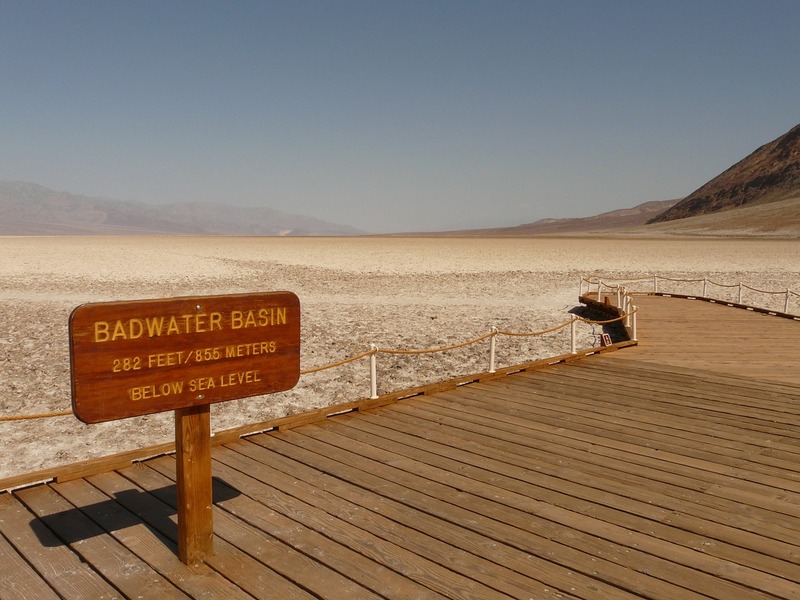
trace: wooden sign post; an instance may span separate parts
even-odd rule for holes
[[[263,293],[85,304],[73,310],[69,323],[73,412],[87,424],[174,410],[177,472],[179,555],[184,564],[196,564],[213,554],[212,495],[210,436],[210,403],[288,390],[296,385],[300,372],[300,305],[297,296],[289,292]]]

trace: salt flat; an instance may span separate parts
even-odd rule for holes
[[[535,238],[503,239],[469,238],[238,238],[216,237],[0,237],[0,416],[39,413],[69,409],[70,395],[67,323],[71,310],[85,302],[281,290],[293,291],[300,297],[302,309],[302,368],[307,369],[365,351],[372,342],[386,348],[428,348],[452,344],[478,336],[494,326],[511,331],[537,331],[564,321],[576,303],[580,276],[596,274],[620,278],[657,274],[677,278],[707,278],[728,284],[744,282],[764,290],[800,290],[800,240]],[[168,413],[88,426],[71,416],[24,422],[0,422],[4,444],[1,477],[172,439],[172,417]],[[296,389],[272,396],[238,400],[212,407],[214,430],[368,396],[368,363],[363,360],[339,369],[302,377]],[[486,342],[467,349],[417,358],[379,358],[380,392],[388,391],[487,368]],[[502,366],[568,351],[569,337],[563,332],[542,338],[500,338],[497,359]],[[579,347],[597,345],[597,329],[585,324],[580,329]],[[750,301],[782,307],[782,297],[764,296]],[[697,284],[673,284],[694,293],[702,291]]]

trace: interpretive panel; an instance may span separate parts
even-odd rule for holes
[[[69,329],[73,411],[82,422],[95,423],[287,390],[297,384],[300,372],[300,305],[298,297],[290,292],[261,293],[83,304],[70,315]]]

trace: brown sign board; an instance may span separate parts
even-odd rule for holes
[[[84,304],[74,309],[69,320],[70,360],[72,379],[72,401],[74,414],[85,423],[95,423],[196,406],[286,390],[296,386],[300,372],[300,305],[298,297],[290,292],[259,293]]]

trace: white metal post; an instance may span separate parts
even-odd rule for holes
[[[371,345],[370,366],[370,375],[371,393],[370,398],[374,399],[378,398],[377,389],[377,361],[376,359],[378,347],[373,343]]]
[[[738,299],[738,304],[741,304],[742,302],[742,298],[743,286],[741,282],[739,282]]]
[[[571,353],[576,355],[577,351],[576,330],[577,318],[573,316],[570,324],[571,346]]]
[[[787,289],[786,293],[784,309],[784,313],[788,314],[789,310],[790,290]]]
[[[632,334],[631,336],[633,341],[638,341],[637,328],[637,307],[633,304],[632,309],[633,312],[631,316],[632,322]]]
[[[707,285],[708,281],[707,278],[704,278],[703,283],[703,297],[706,298],[708,297],[707,292]]]
[[[625,327],[630,327],[631,323],[630,318],[630,308],[631,304],[630,297],[626,292],[623,303],[624,305],[625,321]]]
[[[494,325],[492,328],[492,334],[490,340],[490,358],[489,373],[495,373],[496,371],[495,365],[496,349],[496,338],[498,330]]]

